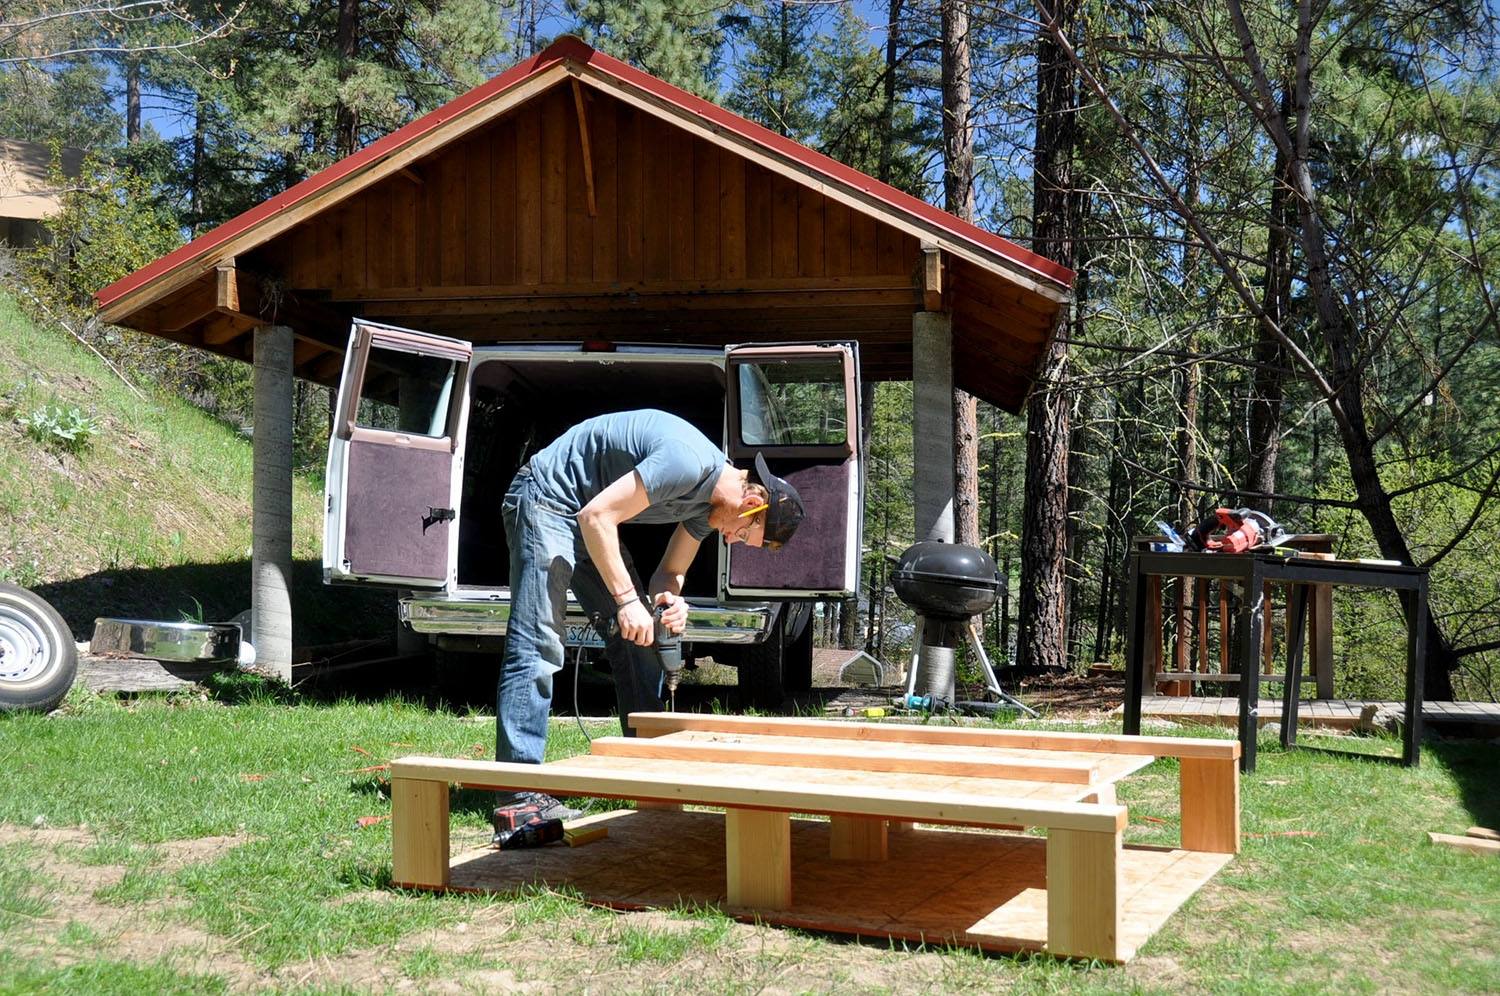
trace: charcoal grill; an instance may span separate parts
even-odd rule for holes
[[[912,660],[909,668],[906,703],[925,705],[950,704],[967,711],[993,711],[994,703],[954,702],[956,650],[967,637],[981,662],[989,691],[1003,703],[1036,717],[1035,712],[1002,690],[983,646],[975,618],[994,606],[1001,584],[993,558],[979,547],[925,540],[912,545],[899,557],[892,578],[896,595],[917,613]],[[916,696],[918,673],[924,676],[924,697]]]

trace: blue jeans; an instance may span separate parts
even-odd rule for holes
[[[497,760],[540,764],[544,756],[555,675],[564,663],[564,621],[569,587],[602,634],[613,625],[617,607],[599,572],[589,560],[574,517],[540,496],[527,466],[516,474],[501,507],[510,556],[510,613],[497,697]],[[617,635],[609,635],[607,642],[622,723],[629,712],[662,710],[662,675],[658,656],[650,649],[627,643]],[[621,547],[622,557],[638,592],[645,592],[629,554]]]

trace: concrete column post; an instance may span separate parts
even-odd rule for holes
[[[952,402],[952,349],[950,316],[941,312],[916,312],[913,317],[914,517],[915,535],[918,540],[938,540],[951,543],[954,538],[954,428]]]
[[[254,331],[253,418],[252,632],[258,667],[275,674],[290,685],[292,670],[292,614],[290,601],[292,558],[293,331],[285,326],[261,326]]]
[[[954,511],[955,479],[954,461],[955,429],[954,421],[951,317],[943,312],[916,312],[913,317],[914,532],[917,539],[953,542],[955,534]],[[919,692],[951,701],[955,698],[956,648],[928,645],[918,649]]]

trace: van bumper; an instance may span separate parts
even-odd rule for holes
[[[401,598],[398,603],[399,618],[415,632],[424,634],[487,637],[503,637],[506,633],[511,606],[508,593],[456,595],[414,593]],[[751,644],[761,642],[766,638],[774,618],[775,606],[764,603],[724,606],[717,603],[703,604],[689,598],[689,614],[683,641],[697,644]],[[584,611],[570,593],[565,620],[565,642],[567,646],[604,647],[604,642],[597,634]]]

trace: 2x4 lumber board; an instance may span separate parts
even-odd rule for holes
[[[1047,950],[1054,955],[1115,961],[1120,960],[1120,864],[1122,843],[1120,834],[1052,829],[1048,833],[1046,851]]]
[[[642,761],[604,766],[609,759],[586,755],[569,761],[541,765],[412,756],[392,761],[391,777],[450,782],[478,788],[548,791],[555,794],[692,803],[703,805],[829,814],[860,815],[978,826],[1009,825],[1045,826],[1098,831],[1123,829],[1128,815],[1124,807],[1050,801],[1033,801],[975,792],[861,785],[799,783],[794,774],[758,772],[745,765],[674,764],[659,772],[648,771]]]
[[[790,909],[792,901],[790,813],[782,811],[764,811],[729,808],[725,815],[726,863],[726,896],[728,905],[770,910]]]
[[[1484,855],[1500,856],[1500,841],[1484,839],[1474,837],[1428,832],[1429,841],[1433,844]]]
[[[1493,829],[1482,827],[1469,827],[1465,832],[1465,836],[1472,838],[1494,841],[1500,842],[1500,832]]]
[[[943,298],[943,274],[942,253],[938,247],[925,243],[922,248],[922,262],[923,306],[925,311],[941,311]]]
[[[889,857],[887,821],[880,818],[836,815],[830,818],[830,858],[837,860],[885,861]]]
[[[1237,741],[1196,738],[1153,737],[926,726],[907,724],[850,723],[778,717],[751,717],[658,712],[654,713],[631,713],[627,720],[633,729],[645,736],[680,730],[753,733],[922,744],[945,744],[1180,757],[1239,758],[1241,748]]]
[[[1239,770],[1236,761],[1222,759],[1184,758],[1180,764],[1181,846],[1186,850],[1233,854],[1238,853],[1240,848]]]
[[[835,740],[798,743],[793,738],[726,742],[679,741],[666,738],[596,737],[590,751],[597,755],[685,760],[701,760],[781,766],[955,775],[1088,784],[1101,780],[1098,764],[1070,762],[1066,759],[1013,759],[986,755],[983,749],[936,748],[878,752],[848,749],[845,742]]]
[[[447,887],[449,881],[450,836],[448,784],[446,780],[416,779],[396,776],[391,779],[393,854],[392,880],[397,885],[438,889]]]

